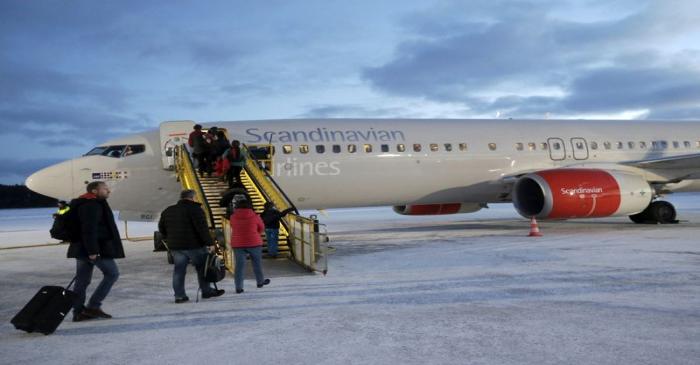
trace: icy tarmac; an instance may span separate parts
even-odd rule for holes
[[[231,276],[219,285],[228,291],[223,297],[174,305],[170,283],[172,267],[166,264],[163,253],[151,253],[152,241],[126,243],[127,258],[119,262],[122,275],[103,306],[115,319],[76,323],[66,320],[54,335],[44,336],[15,331],[8,321],[41,285],[66,284],[73,275],[74,262],[65,258],[65,245],[0,250],[0,364],[156,364],[173,363],[272,364],[700,364],[700,195],[673,196],[682,224],[655,226],[634,225],[626,218],[541,223],[543,238],[527,238],[528,222],[517,216],[508,204],[469,215],[422,217],[401,217],[386,208],[332,210],[319,218],[327,224],[335,251],[329,259],[329,275],[310,274],[285,261],[265,261],[265,269],[272,282],[267,288],[256,289],[253,280],[246,280],[246,293],[235,295]],[[50,210],[0,211],[0,247],[51,242],[47,234]],[[188,296],[194,298],[197,285],[192,269],[187,278]],[[153,225],[134,225],[134,235],[149,233]],[[91,290],[101,277],[96,273]]]

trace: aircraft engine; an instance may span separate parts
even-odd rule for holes
[[[434,204],[412,205],[408,205],[394,206],[393,209],[396,213],[403,215],[441,215],[463,213],[469,213],[476,212],[485,206],[481,203],[449,203],[447,204]]]
[[[558,219],[633,215],[642,211],[650,204],[653,195],[652,189],[646,180],[639,175],[627,172],[611,170],[591,169],[555,169],[536,172],[522,176],[515,184],[512,194],[514,205],[519,214],[527,218],[534,217],[544,219]]]

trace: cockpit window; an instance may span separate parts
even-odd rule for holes
[[[121,157],[122,154],[126,146],[124,145],[120,145],[118,146],[110,146],[101,154],[104,156],[117,158]]]
[[[125,150],[124,153],[124,157],[141,153],[145,152],[145,145],[128,145]]]
[[[116,158],[125,157],[145,152],[145,145],[124,145],[102,146],[96,147],[94,148],[86,154],[84,156],[100,155],[103,156]]]
[[[107,146],[100,146],[94,148],[84,155],[85,156],[98,155],[102,155],[104,151],[109,147]]]

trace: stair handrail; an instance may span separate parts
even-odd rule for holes
[[[269,200],[273,202],[280,211],[285,210],[292,207],[294,211],[299,216],[299,211],[291,200],[281,188],[267,170],[259,166],[257,161],[245,144],[242,144],[241,147],[248,157],[246,160],[245,167],[246,171],[255,184],[259,186],[263,186],[263,192]]]
[[[194,168],[190,154],[184,143],[175,149],[175,164],[177,174],[183,188],[194,190],[197,199],[201,204],[207,220],[208,221],[211,229],[215,227],[215,223],[212,211],[204,192],[199,178]]]

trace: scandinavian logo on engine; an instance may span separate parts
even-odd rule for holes
[[[576,194],[593,194],[602,193],[603,189],[599,187],[584,188],[580,187],[578,188],[561,188],[561,194],[564,195],[572,195],[572,196]]]

